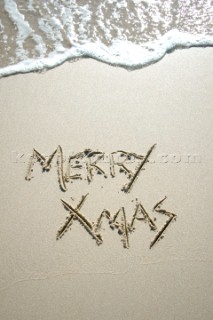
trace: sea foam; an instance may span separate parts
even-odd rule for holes
[[[89,57],[113,65],[122,66],[131,70],[145,66],[160,60],[167,52],[179,47],[183,48],[195,46],[213,46],[213,1],[205,0],[149,0],[144,1],[136,0],[104,0],[100,1],[88,0],[49,0],[45,1],[37,0],[4,0],[0,4],[0,77],[7,76],[12,74],[46,70],[61,64],[68,60],[75,61],[76,58]]]

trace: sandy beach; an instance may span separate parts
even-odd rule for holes
[[[143,69],[130,72],[89,59],[68,63],[42,74],[17,75],[0,79],[0,102],[1,106],[0,129],[1,161],[0,181],[1,195],[0,237],[0,319],[5,320],[71,319],[80,320],[130,320],[152,319],[159,320],[211,320],[213,316],[212,299],[212,266],[213,262],[212,245],[212,180],[213,158],[212,141],[213,61],[212,48],[195,48],[187,50],[180,50],[168,55],[159,62]],[[95,174],[91,183],[85,178],[67,183],[67,192],[61,191],[55,166],[48,172],[42,172],[41,166],[35,163],[32,181],[25,180],[29,158],[34,148],[43,155],[48,156],[60,145],[67,162],[68,156],[89,149],[110,154],[120,149],[144,156],[154,143],[155,148],[129,193],[122,192],[122,186],[128,181],[126,175],[117,168],[114,179],[110,174],[110,161],[100,165],[106,172],[107,178],[102,174]],[[150,249],[150,244],[157,233],[150,230],[148,223],[138,220],[134,233],[129,234],[129,250],[123,247],[122,238],[117,229],[112,230],[105,219],[102,226],[103,242],[100,246],[77,220],[61,239],[56,240],[57,233],[70,213],[64,209],[62,199],[76,208],[82,195],[89,194],[81,210],[89,222],[95,222],[104,208],[115,214],[121,208],[125,208],[127,221],[131,221],[136,206],[139,201],[150,215],[155,218],[158,231],[164,226],[169,217],[152,210],[156,203],[167,196],[162,208],[175,214],[176,218],[163,233],[163,238]]]

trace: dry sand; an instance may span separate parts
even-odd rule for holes
[[[130,320],[172,320],[209,320],[213,319],[212,296],[212,265],[213,261],[212,244],[212,168],[213,160],[212,141],[213,61],[212,48],[177,51],[156,64],[141,70],[129,72],[87,59],[71,64],[67,63],[44,74],[28,74],[14,76],[0,80],[1,116],[0,120],[1,162],[0,269],[0,319],[5,320],[71,319],[80,320]],[[95,177],[89,187],[85,180],[68,184],[68,191],[63,193],[59,188],[55,169],[48,173],[41,173],[40,166],[35,167],[34,178],[30,182],[24,179],[27,167],[27,156],[35,147],[39,152],[49,155],[60,143],[66,155],[89,148],[109,153],[121,149],[144,155],[153,143],[157,144],[152,156],[152,160],[141,173],[130,193],[126,195],[120,190],[126,178],[121,173],[114,178]],[[89,221],[95,221],[104,208],[115,212],[124,205],[129,221],[134,211],[136,197],[151,215],[154,204],[167,195],[167,199],[163,207],[177,214],[177,221],[168,226],[163,239],[150,250],[149,245],[154,236],[146,224],[138,220],[136,231],[129,237],[130,245],[129,250],[122,248],[121,237],[104,222],[104,243],[99,247],[77,221],[61,240],[56,241],[57,230],[63,224],[68,213],[62,206],[61,197],[76,206],[82,195],[90,192],[83,211]],[[162,228],[167,218],[159,215],[156,223]],[[195,160],[187,161],[187,155],[197,155]],[[21,159],[17,154],[24,154]]]

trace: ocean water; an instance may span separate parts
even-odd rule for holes
[[[41,71],[54,67],[68,60],[75,61],[83,57],[90,57],[114,65],[122,66],[131,70],[145,66],[160,60],[166,53],[178,48],[197,46],[213,46],[213,0],[207,0],[86,0],[1,0],[0,5],[0,77],[18,73]]]

